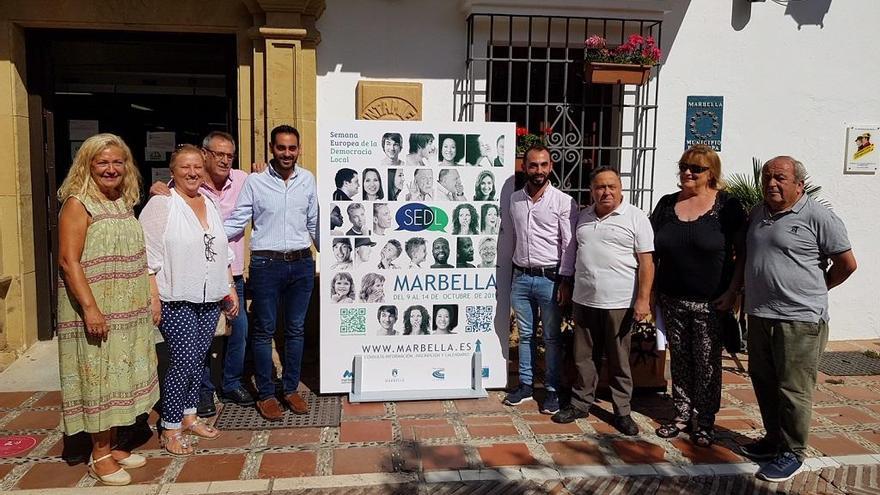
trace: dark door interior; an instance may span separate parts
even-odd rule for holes
[[[93,132],[108,132],[120,135],[129,146],[144,182],[144,195],[154,178],[163,178],[172,147],[184,143],[199,144],[203,136],[213,129],[236,134],[236,60],[235,37],[230,35],[34,29],[27,32],[28,86],[31,102],[34,197],[34,217],[38,288],[38,335],[41,340],[52,338],[55,324],[57,265],[57,217],[60,206],[54,198],[57,187],[65,178],[79,144]]]

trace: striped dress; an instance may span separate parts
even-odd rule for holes
[[[83,195],[77,197],[90,214],[92,222],[88,228],[81,260],[81,264],[97,304],[106,319],[109,330],[105,343],[87,336],[79,304],[65,286],[63,279],[59,278],[58,313],[58,334],[64,432],[69,435],[83,431],[95,434],[113,427],[133,424],[137,416],[149,411],[159,398],[156,357],[150,307],[150,292],[143,232],[131,209],[120,199],[115,201],[99,200]]]

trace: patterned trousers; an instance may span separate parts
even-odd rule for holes
[[[671,355],[671,370],[673,403],[677,414],[676,422],[688,424],[695,418],[700,429],[714,426],[715,416],[720,407],[721,387],[721,354],[722,348],[721,335],[722,329],[719,314],[709,302],[696,302],[677,299],[659,294],[658,297],[667,333]]]
[[[197,304],[185,301],[163,301],[161,305],[162,314],[159,329],[168,347],[169,366],[164,378],[161,390],[162,410],[162,424],[165,429],[180,429],[183,416],[196,414],[203,366],[220,314],[220,303],[214,302]]]

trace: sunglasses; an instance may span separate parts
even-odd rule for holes
[[[206,233],[204,234],[205,254],[206,261],[210,262],[214,262],[217,254],[213,249],[213,243],[216,237]]]
[[[683,173],[687,171],[693,174],[697,175],[709,170],[709,167],[706,167],[698,165],[685,163],[679,163],[678,165],[679,169],[679,173]]]

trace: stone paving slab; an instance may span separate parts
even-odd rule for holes
[[[485,483],[487,493],[530,490],[540,493],[593,492],[621,482],[625,493],[672,493],[671,489],[706,489],[739,494],[764,489],[752,476],[758,466],[738,455],[738,446],[762,435],[760,416],[747,374],[726,358],[724,364],[722,402],[716,446],[711,449],[696,448],[685,434],[671,441],[656,437],[653,429],[672,415],[670,399],[660,395],[639,396],[633,399],[634,418],[643,431],[638,437],[624,437],[611,426],[611,404],[600,401],[587,417],[569,425],[557,425],[537,411],[537,402],[515,407],[501,405],[502,391],[492,391],[487,399],[351,404],[344,399],[340,427],[223,432],[219,440],[199,442],[197,455],[187,458],[173,458],[158,448],[154,431],[146,431],[139,452],[148,457],[148,467],[131,471],[137,485],[111,492],[132,494],[215,493],[296,493],[307,486],[330,493],[357,493],[339,490],[360,488],[370,493],[444,493],[446,485],[466,487],[468,483]],[[849,467],[880,465],[880,390],[877,377],[828,377],[820,374],[807,463],[816,477],[814,493],[831,493],[850,485],[861,491],[861,475],[869,491],[878,474],[867,467],[851,472]],[[0,492],[29,493],[111,493],[100,488],[86,475],[87,436],[64,438],[59,429],[61,396],[56,392],[0,392],[0,436],[26,435],[35,437],[36,445],[14,457],[0,458]],[[878,341],[831,343],[843,348],[880,349]],[[393,491],[413,485],[418,491]]]
[[[423,482],[404,476],[368,476],[344,480],[330,478],[323,480],[336,486],[302,480],[292,483],[287,479],[226,482],[186,483],[121,487],[63,488],[44,490],[24,490],[13,492],[23,495],[80,495],[84,494],[107,495],[194,495],[208,494],[267,495],[404,495],[465,494],[478,493],[483,495],[534,494],[569,495],[591,493],[633,493],[650,495],[683,494],[756,494],[785,493],[834,495],[843,494],[880,494],[880,465],[851,466],[827,467],[799,474],[785,483],[778,484],[761,481],[748,474],[724,476],[621,476],[615,475],[538,480],[528,479],[519,480],[499,479],[475,481],[445,480],[437,483]]]

